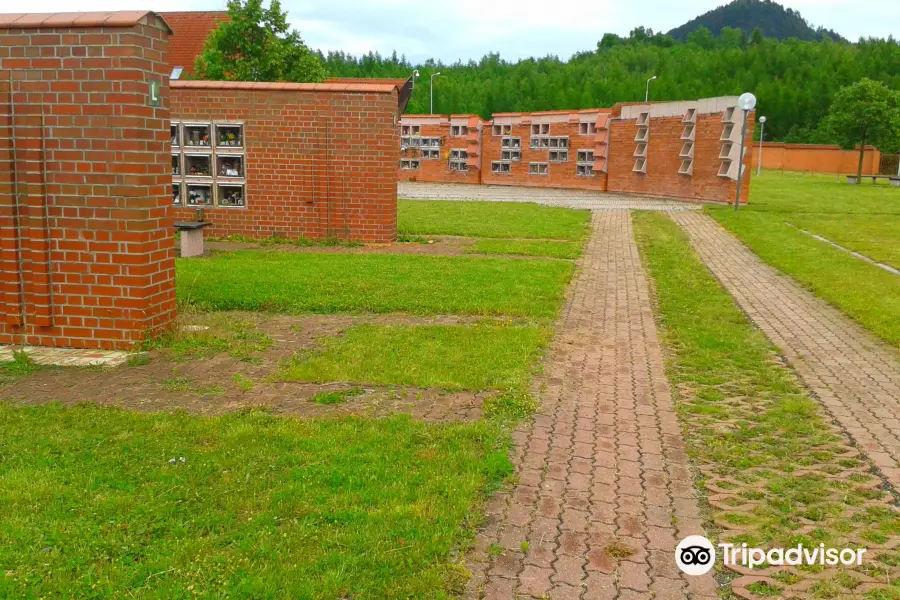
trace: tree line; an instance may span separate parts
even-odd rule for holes
[[[407,113],[429,113],[430,73],[442,72],[435,80],[434,107],[435,113],[473,113],[488,119],[493,112],[594,108],[644,99],[646,79],[655,74],[660,78],[651,83],[651,100],[681,100],[753,92],[758,98],[758,114],[767,116],[766,139],[798,143],[829,143],[834,141],[828,129],[819,126],[838,90],[865,77],[885,83],[890,89],[900,89],[900,45],[893,39],[862,39],[855,44],[830,41],[808,42],[791,39],[780,41],[726,27],[718,37],[704,27],[689,35],[686,43],[638,27],[628,38],[605,34],[595,50],[580,53],[565,61],[553,56],[509,62],[492,53],[477,61],[459,62],[449,65],[434,61],[414,64],[396,54],[386,57],[373,53],[357,57],[337,51],[319,55],[330,77],[408,77],[415,68],[421,73]]]

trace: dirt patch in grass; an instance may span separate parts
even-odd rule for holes
[[[403,236],[410,241],[401,241],[391,244],[359,246],[355,247],[341,246],[302,246],[287,244],[262,244],[255,242],[220,240],[206,242],[206,256],[211,257],[221,254],[244,250],[258,250],[267,252],[329,254],[387,254],[453,256],[471,255],[526,259],[541,258],[576,258],[580,251],[580,242],[572,242],[565,240],[480,239],[471,237],[437,235],[433,236]]]
[[[222,240],[210,241],[205,244],[208,254],[218,254],[243,250],[260,250],[270,252],[277,252],[331,254],[408,254],[449,255],[453,256],[462,255],[466,249],[477,242],[476,238],[456,236],[424,236],[414,241],[375,245],[366,245],[353,247],[343,246],[304,246],[288,244],[263,244],[252,241],[230,241]]]
[[[482,418],[484,400],[493,401],[496,392],[451,392],[407,386],[361,386],[348,383],[302,383],[274,381],[280,365],[300,350],[316,348],[322,338],[341,335],[347,329],[364,324],[387,325],[450,325],[491,321],[479,317],[375,315],[316,315],[300,317],[240,312],[227,313],[201,313],[183,316],[177,333],[155,344],[128,365],[113,369],[22,369],[12,365],[1,365],[11,376],[0,378],[0,397],[16,404],[42,404],[57,402],[65,404],[94,403],[144,411],[186,410],[190,413],[212,415],[259,408],[276,413],[315,417],[337,415],[363,415],[380,416],[401,412],[427,420],[472,420]],[[321,404],[311,400],[318,394],[343,393],[350,388],[360,388],[360,393],[335,404]]]

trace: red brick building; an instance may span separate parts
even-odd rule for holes
[[[746,202],[749,195],[749,163],[751,139],[745,141],[743,157],[740,151],[740,117],[736,96],[689,101],[640,104],[618,104],[609,109],[494,114],[491,122],[467,115],[470,134],[476,127],[481,134],[467,138],[467,157],[475,156],[464,173],[458,172],[458,152],[461,142],[454,137],[453,116],[427,115],[406,115],[400,120],[401,149],[398,167],[399,179],[432,182],[456,182],[582,189],[674,197],[700,201],[731,202],[734,198],[739,161],[744,161],[741,201]],[[753,123],[754,113],[748,114],[748,122]]]
[[[215,235],[342,237],[375,242],[393,241],[396,236],[396,160],[399,115],[408,98],[410,82],[309,84],[169,81],[168,24],[155,12],[139,12],[0,15],[0,343],[115,349],[126,349],[168,327],[175,318],[174,219],[194,219],[201,207]]]
[[[171,12],[159,13],[172,30],[169,40],[168,64],[170,73],[176,67],[182,67],[187,75],[193,74],[193,69],[196,58],[201,54],[206,40],[219,23],[229,20],[228,11],[187,11],[185,12]]]
[[[194,220],[198,208],[203,208],[205,220],[213,222],[208,234],[218,236],[341,238],[383,243],[396,240],[397,191],[395,173],[399,110],[404,97],[396,83],[332,83],[308,84],[193,81],[171,81],[171,114],[172,214],[179,219]]]
[[[739,162],[744,161],[741,202],[746,202],[749,197],[752,135],[747,136],[742,154],[740,146],[742,112],[737,106],[737,97],[720,97],[694,101],[615,105],[610,123],[610,153],[607,191],[676,197],[701,201],[734,202]],[[747,114],[748,123],[754,123],[755,113]]]
[[[175,317],[174,254],[170,207],[168,62],[167,58],[169,27],[159,16],[149,11],[132,12],[0,15],[0,343],[123,349],[168,326]]]
[[[484,146],[484,168],[482,172],[482,183],[494,184],[605,190],[606,176],[603,168],[606,128],[609,111],[604,109],[592,109],[580,111],[549,111],[526,113],[496,113],[487,125]]]
[[[398,177],[402,180],[418,180],[427,181],[465,183],[480,183],[482,137],[484,124],[478,116],[461,114],[448,116],[428,115],[415,115],[405,116],[401,119],[400,136],[400,160],[398,164]]]

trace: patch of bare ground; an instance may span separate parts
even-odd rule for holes
[[[317,384],[276,381],[274,377],[280,364],[299,350],[315,348],[322,337],[339,335],[348,328],[361,324],[448,325],[486,321],[480,317],[384,315],[326,315],[290,316],[243,312],[190,314],[182,316],[173,336],[126,365],[112,369],[90,368],[44,368],[0,386],[0,399],[17,404],[42,404],[56,402],[66,404],[95,403],[143,411],[185,410],[195,414],[212,415],[255,408],[283,414],[311,417],[350,415],[382,416],[394,413],[406,413],[425,420],[475,420],[481,418],[483,401],[495,392],[447,392],[442,390],[387,386],[369,386],[355,382]],[[338,404],[323,404],[315,401],[316,394],[357,389]]]

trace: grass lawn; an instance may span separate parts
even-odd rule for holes
[[[177,262],[177,291],[181,309],[212,311],[203,321],[212,329],[184,329],[154,343],[174,361],[202,361],[223,354],[253,362],[270,346],[286,342],[259,330],[252,321],[215,312],[237,310],[297,313],[388,313],[500,315],[523,319],[492,319],[459,326],[360,325],[324,341],[321,349],[296,355],[279,373],[284,379],[417,386],[450,390],[497,390],[484,403],[485,419],[472,423],[424,423],[400,415],[378,419],[349,417],[299,420],[250,411],[210,418],[177,412],[149,414],[88,406],[11,407],[0,402],[0,598],[169,598],[447,599],[457,597],[468,577],[461,559],[482,513],[481,502],[512,470],[508,457],[511,423],[535,409],[526,385],[550,336],[549,321],[556,316],[575,268],[573,261],[424,255],[280,253],[249,250]],[[423,228],[407,237],[440,233],[518,238],[497,240],[496,251],[571,257],[578,254],[588,231],[589,213],[534,205],[414,202],[400,211]],[[254,383],[238,374],[214,372],[222,383],[197,392],[213,394],[237,384],[252,398]],[[30,376],[36,368],[24,359],[0,367],[0,383]],[[362,390],[357,388],[323,391],[310,400],[325,405],[341,404]],[[175,370],[162,384],[169,391],[194,390],[198,381]]]
[[[535,326],[510,326],[480,324],[469,326],[388,326],[362,325],[348,330],[344,336],[325,339],[324,349],[299,354],[281,373],[283,379],[320,382],[327,381],[403,385],[451,390],[495,390],[521,389],[541,351],[550,337],[550,330]]]
[[[590,212],[566,208],[548,207],[530,203],[480,202],[400,200],[398,204],[398,230],[401,235],[452,235],[487,238],[522,238],[568,240],[576,241],[584,239],[589,232]]]
[[[65,409],[54,406],[14,409],[0,404],[0,574],[0,598],[319,598],[448,598],[465,583],[465,570],[450,557],[469,538],[482,496],[511,471],[499,425],[491,421],[463,425],[427,424],[400,417],[383,419],[295,420],[254,412],[202,419],[181,414],[142,414],[88,406]]]
[[[13,354],[13,360],[9,362],[0,362],[0,385],[12,382],[35,372],[41,368],[33,362],[24,352],[18,351]]]
[[[900,190],[884,185],[866,185],[852,186],[830,177],[815,177],[771,172],[753,180],[751,204],[737,212],[725,207],[706,207],[707,212],[736,235],[766,262],[795,279],[890,344],[900,347],[900,278],[804,234],[797,227],[818,234],[844,246],[896,267],[900,265]]]
[[[710,507],[712,520],[727,531],[730,542],[771,547],[834,545],[841,548],[846,540],[881,542],[900,537],[900,525],[889,499],[864,463],[845,455],[849,450],[826,420],[818,403],[809,398],[790,370],[773,361],[774,349],[702,264],[680,227],[661,213],[634,213],[635,235],[643,257],[656,286],[658,319],[663,342],[668,351],[668,375],[672,385],[687,392],[677,403],[678,414],[688,430],[688,450],[699,465],[708,489],[713,486],[729,494]],[[835,576],[812,587],[813,597],[833,597],[849,593],[860,582],[850,573],[835,570]],[[882,579],[900,557],[896,551],[878,552],[864,565],[865,572]],[[894,579],[893,587],[865,597],[893,598],[900,594],[900,579]],[[803,575],[785,571],[775,579],[786,584]],[[759,589],[760,595],[777,595],[777,590]],[[815,526],[801,534],[811,521]]]
[[[179,300],[202,310],[268,310],[292,313],[373,312],[379,313],[398,312],[425,314],[461,314],[554,317],[561,304],[566,286],[573,274],[574,264],[565,261],[404,255],[273,253],[241,251],[208,259],[181,259],[177,261],[177,292]]]
[[[544,240],[521,240],[496,238],[492,239],[488,238],[480,240],[466,249],[466,253],[520,255],[531,256],[542,256],[565,259],[575,259],[579,257],[583,246],[583,242]]]

